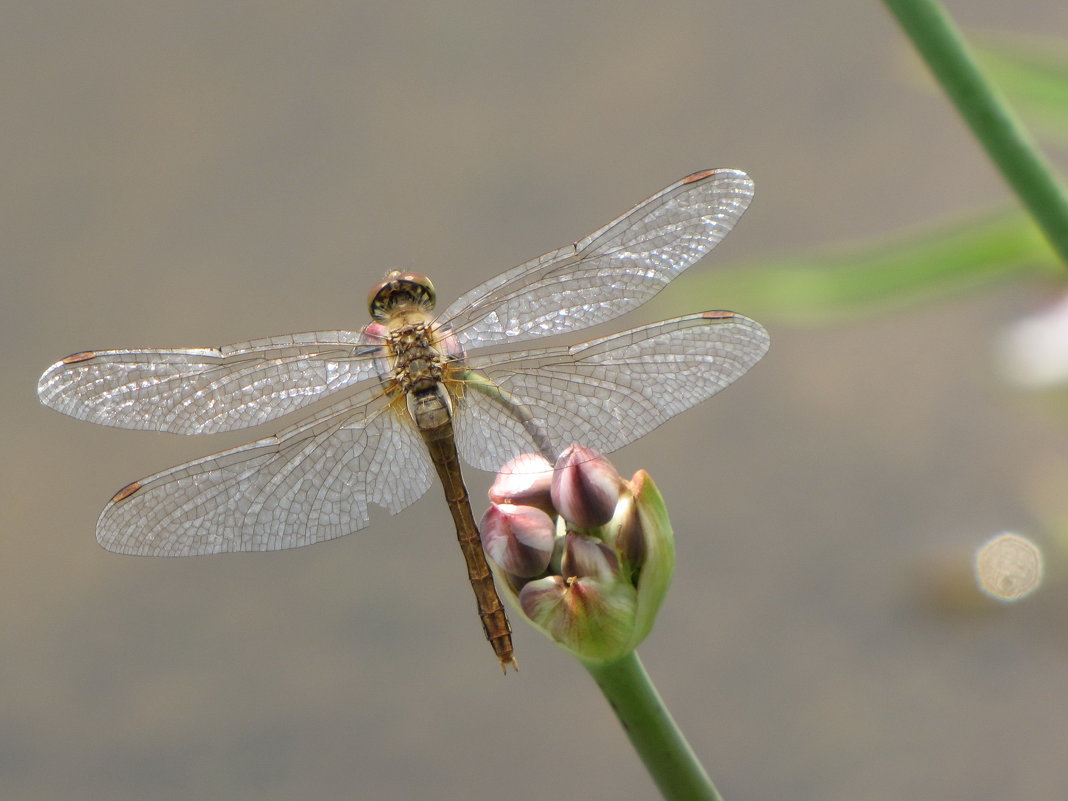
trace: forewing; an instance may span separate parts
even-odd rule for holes
[[[551,460],[565,447],[575,442],[608,453],[633,442],[672,417],[719,392],[745,373],[766,353],[770,342],[766,331],[757,322],[727,311],[691,315],[633,329],[577,346],[535,349],[520,353],[475,357],[470,360],[470,369],[487,377],[502,390],[499,395],[465,389],[457,444],[464,459],[480,469],[497,471],[505,462],[523,452],[541,452]],[[546,433],[550,446],[539,445],[537,431]]]
[[[378,389],[370,389],[319,413],[281,433],[158,473],[120,490],[104,509],[97,524],[97,539],[108,550],[135,555],[180,556],[236,551],[267,551],[298,547],[345,535],[368,526],[370,503],[396,513],[422,496],[431,483],[425,448],[415,432],[384,405]]]
[[[39,381],[38,394],[43,404],[79,419],[115,427],[192,434],[220,432],[253,426],[279,417],[319,400],[324,394],[349,386],[376,373],[372,352],[376,347],[357,332],[330,331],[279,336],[215,348],[109,350],[74,354],[48,368]]]
[[[695,173],[673,184],[584,239],[509,270],[459,298],[441,316],[466,348],[525,340],[577,330],[602,323],[640,306],[717,244],[735,224],[753,197],[753,182],[744,172],[722,168]]]

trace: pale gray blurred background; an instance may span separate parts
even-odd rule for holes
[[[579,237],[690,170],[717,166],[747,169],[758,184],[755,205],[721,247],[654,304],[619,325],[732,304],[732,298],[695,292],[686,281],[739,261],[818,248],[1009,201],[1008,193],[946,102],[910,83],[910,51],[879,2],[823,2],[257,3],[7,2],[0,25],[2,105],[3,556],[0,560],[0,794],[6,799],[650,799],[656,793],[592,681],[569,657],[514,620],[521,674],[502,678],[481,633],[440,492],[352,537],[294,552],[169,561],[118,557],[98,548],[92,530],[102,503],[125,482],[267,432],[201,439],[102,429],[39,407],[34,384],[48,364],[78,349],[124,346],[213,345],[276,333],[363,325],[367,287],[393,265],[431,273],[445,302],[503,269]],[[1016,285],[871,320],[815,331],[770,324],[772,353],[735,387],[615,456],[621,470],[649,469],[667,496],[678,537],[680,568],[656,629],[640,653],[696,750],[728,799],[1063,798],[1068,778],[1068,598],[1054,568],[1040,593],[1012,608],[967,610],[933,601],[931,587],[964,566],[978,543],[1006,528],[1035,534],[1034,481],[1063,471],[1068,438],[1047,409],[999,384],[989,359],[992,335],[1036,298],[1036,288]],[[1064,0],[960,1],[950,5],[964,25],[1068,36]],[[472,492],[480,508],[489,476],[471,470]]]

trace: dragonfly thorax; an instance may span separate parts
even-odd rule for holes
[[[396,327],[390,331],[385,343],[392,367],[392,378],[394,391],[404,396],[407,409],[418,430],[429,432],[441,430],[451,421],[453,412],[451,400],[443,382],[449,358],[436,345],[434,327],[430,322],[422,321]]]
[[[432,325],[427,322],[417,322],[398,327],[388,333],[385,344],[392,368],[392,377],[398,390],[403,393],[410,393],[429,388],[441,381],[444,374],[447,360],[445,355],[435,346]]]

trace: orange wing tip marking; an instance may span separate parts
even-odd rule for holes
[[[727,320],[735,318],[736,316],[733,312],[727,311],[708,311],[701,314],[705,319],[716,320]]]
[[[136,481],[127,485],[118,491],[112,498],[110,502],[113,503],[117,503],[131,496],[142,488],[142,484]]]
[[[89,360],[95,357],[95,352],[91,351],[84,351],[73,354],[62,359],[61,363],[66,364],[73,364]]]
[[[704,179],[712,175],[718,171],[714,169],[711,169],[692,173],[681,180],[683,184],[690,184]]]

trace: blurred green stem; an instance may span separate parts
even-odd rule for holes
[[[1045,160],[1006,104],[981,72],[951,18],[936,0],[883,0],[1000,171],[1044,233],[1064,264],[1068,266],[1068,199],[1057,182],[1052,168]]]
[[[583,663],[598,685],[611,705],[632,743],[666,801],[722,801],[721,797],[666,708],[635,652],[631,653],[619,660],[605,664]]]

